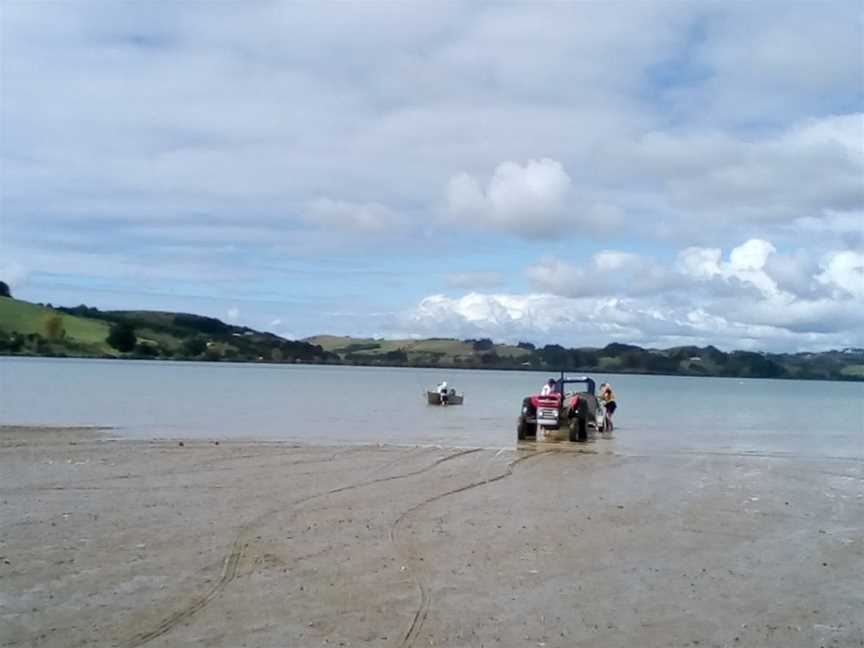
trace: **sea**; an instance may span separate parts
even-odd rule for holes
[[[516,421],[524,396],[538,392],[550,374],[534,371],[511,371],[68,359],[1,357],[0,362],[0,425],[91,426],[110,428],[105,435],[122,438],[287,441],[314,444],[381,444],[505,448],[516,447]],[[774,455],[807,458],[864,459],[864,383],[815,381],[592,374],[595,382],[610,381],[618,399],[614,437],[595,442],[609,451],[630,454],[707,452]],[[426,405],[425,391],[444,380],[465,396],[464,405],[444,408]]]

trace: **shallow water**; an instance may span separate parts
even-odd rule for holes
[[[0,424],[113,426],[119,436],[183,438],[289,440],[317,443],[378,443],[505,447],[515,446],[515,421],[523,396],[538,391],[547,375],[536,372],[484,371],[102,360],[0,358]],[[811,457],[864,458],[864,383],[854,383],[592,374],[597,382],[611,381],[618,399],[615,440],[600,442],[620,452],[640,453],[697,451],[778,454]],[[465,406],[445,408],[426,406],[424,391],[444,379],[466,396]]]

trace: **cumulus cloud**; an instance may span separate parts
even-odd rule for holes
[[[545,258],[525,269],[535,291],[525,294],[472,292],[456,298],[439,295],[428,296],[406,315],[406,321],[425,334],[485,335],[511,341],[519,339],[602,345],[611,340],[657,345],[716,343],[727,348],[819,348],[864,345],[864,310],[861,305],[864,270],[864,255],[840,250],[817,260],[803,250],[781,255],[769,240],[751,239],[725,253],[719,248],[689,248],[681,251],[675,260],[667,263],[652,257],[611,250],[599,252],[579,266],[556,258]]]
[[[714,248],[689,248],[682,251],[679,255],[678,267],[687,275],[702,280],[708,280],[714,277],[733,279],[753,285],[766,295],[777,293],[776,282],[763,270],[768,258],[777,251],[770,242],[758,239],[752,239],[731,250],[728,261],[721,261],[722,251]]]
[[[503,162],[496,167],[485,188],[472,176],[462,173],[450,179],[446,191],[446,209],[451,216],[461,224],[478,227],[489,226],[511,230],[530,237],[553,237],[567,206],[574,184],[560,162],[546,158],[537,160],[530,160],[523,165],[509,161]]]
[[[864,254],[852,251],[840,251],[829,255],[823,271],[818,277],[819,281],[827,285],[835,287],[843,291],[848,295],[860,299],[864,299]]]
[[[241,313],[239,308],[235,307],[230,307],[226,313],[226,317],[229,322],[236,322],[239,320]]]

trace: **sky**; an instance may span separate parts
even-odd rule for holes
[[[685,344],[774,351],[864,347],[864,21],[861,2],[456,2],[48,2],[0,2],[0,275],[21,299],[56,304],[194,312],[297,339],[321,333],[384,337],[436,336],[592,346],[622,342],[662,348]]]

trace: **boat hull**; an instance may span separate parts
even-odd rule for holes
[[[438,406],[442,405],[440,394],[435,391],[427,391],[427,403],[430,405],[434,405]],[[460,394],[449,394],[447,406],[458,405],[462,405],[464,401],[464,395]]]

